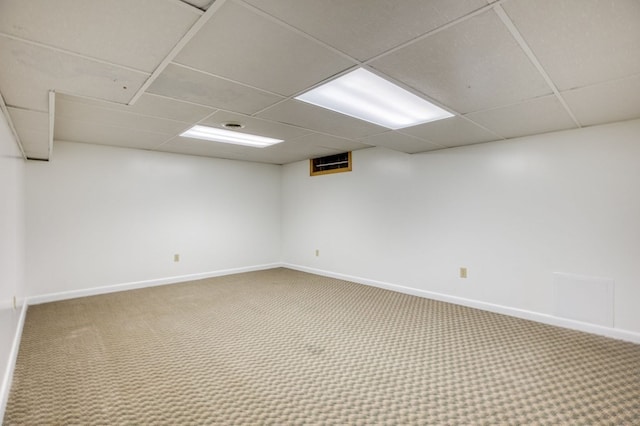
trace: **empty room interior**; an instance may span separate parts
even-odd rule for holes
[[[0,0],[0,417],[6,425],[55,424],[640,424],[640,3],[636,0],[57,0]]]

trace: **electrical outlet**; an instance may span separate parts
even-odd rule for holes
[[[315,256],[318,257],[319,257],[319,249],[316,249],[315,252]]]
[[[179,262],[180,260],[180,254],[174,254],[174,262]]]
[[[460,278],[467,278],[467,268],[465,267],[461,267],[460,266],[459,271]]]

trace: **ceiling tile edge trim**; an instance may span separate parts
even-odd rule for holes
[[[28,159],[22,144],[15,127],[9,113],[7,106],[1,93],[0,94],[0,109],[2,112],[12,133],[24,160]]]

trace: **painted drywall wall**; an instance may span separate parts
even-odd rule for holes
[[[20,150],[8,126],[7,120],[0,111],[0,234],[3,238],[0,238],[0,309],[12,307],[14,295],[20,300],[24,295],[23,290],[24,250],[24,173],[25,163]]]
[[[151,280],[185,276],[272,263],[280,261],[280,167],[271,165],[55,141],[52,162],[30,162],[27,166],[27,285],[30,296],[65,292]],[[174,254],[180,254],[179,262],[174,261]]]
[[[640,333],[640,282],[637,265],[640,256],[640,120],[413,155],[375,148],[353,152],[353,173],[308,177],[308,162],[299,162],[284,166],[282,185],[283,258],[285,263],[309,269],[344,275],[546,315],[553,315],[553,271],[591,277],[603,277],[615,280],[614,309],[614,328]],[[459,278],[459,267],[468,267],[468,279]]]
[[[13,298],[16,297],[18,308],[21,304],[25,293],[24,286],[24,230],[25,226],[24,215],[24,161],[19,148],[10,130],[5,116],[0,111],[0,420],[3,413],[5,400],[8,395],[11,367],[10,358],[14,355],[12,352],[14,339],[18,330],[20,311],[13,308]]]

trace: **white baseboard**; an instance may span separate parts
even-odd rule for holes
[[[20,314],[13,339],[7,364],[4,370],[4,376],[0,385],[0,422],[4,417],[6,406],[8,400],[12,382],[14,370],[18,354],[25,319],[28,306],[26,303],[23,303],[21,309]]]
[[[381,288],[412,295],[465,306],[534,321],[542,323],[590,333],[640,344],[640,333],[573,320],[542,313],[505,306],[423,290],[398,285],[385,282],[317,269],[299,265],[284,263],[280,266],[287,268],[357,283]]]
[[[536,312],[483,302],[389,283],[287,263],[272,263],[266,264],[172,277],[119,284],[65,292],[53,293],[28,297],[23,302],[4,376],[0,385],[0,419],[3,419],[8,399],[28,305],[40,304],[55,301],[149,287],[254,271],[264,270],[282,267],[390,290],[412,295],[484,310],[547,324],[595,334],[640,344],[640,333],[576,321]]]
[[[27,298],[28,305],[33,305],[57,301],[123,291],[164,285],[209,278],[240,273],[270,269],[283,266],[280,263],[267,264],[213,271],[209,272],[192,274],[140,281],[117,284],[63,292],[51,293],[41,295],[31,296]]]

